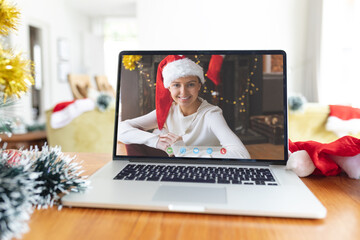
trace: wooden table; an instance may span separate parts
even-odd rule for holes
[[[44,210],[35,210],[29,223],[30,231],[22,239],[49,239],[53,240],[60,239],[170,239],[290,239],[339,239],[343,240],[350,239],[360,239],[360,180],[354,180],[342,175],[334,177],[310,177],[302,179],[328,210],[328,216],[322,220],[314,220],[237,216],[213,215],[182,213],[172,213],[141,211],[113,210],[80,208],[64,208],[60,211],[55,208]],[[109,154],[81,153],[77,154],[79,160],[84,160],[83,167],[88,170],[87,174],[91,174],[111,159]]]
[[[6,141],[7,144],[7,149],[18,149],[22,147],[24,149],[29,149],[31,145],[32,146],[38,146],[40,150],[46,141],[47,143],[47,137],[45,129],[40,131],[35,131],[22,134],[13,134],[9,137],[8,135],[4,134],[0,134],[0,138],[3,140],[0,142],[0,146],[1,148]]]

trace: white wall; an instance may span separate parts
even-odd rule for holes
[[[309,28],[313,23],[309,16],[316,15],[316,12],[309,13],[314,1],[321,2],[322,0],[228,0],[184,0],[180,1],[172,0],[136,0],[136,16],[138,23],[139,49],[155,50],[170,49],[186,49],[190,50],[203,49],[231,49],[235,50],[246,49],[284,49],[288,55],[288,83],[290,92],[304,92],[305,86],[304,78],[308,78],[309,63],[314,58],[309,51],[312,33]],[[57,39],[61,38],[69,39],[71,72],[75,73],[100,74],[104,72],[104,53],[101,45],[103,40],[99,30],[93,30],[101,25],[102,17],[89,19],[78,6],[76,11],[70,0],[15,0],[22,13],[21,25],[17,34],[12,36],[12,44],[25,51],[29,51],[28,24],[41,28],[44,33],[44,108],[49,109],[59,102],[73,99],[68,83],[58,81]],[[30,116],[30,97],[24,97],[22,107],[25,116]]]
[[[360,37],[360,1],[350,1],[324,0],[323,9],[323,21],[321,49],[321,71],[319,85],[320,90],[319,102],[326,104],[333,104],[352,105],[356,107],[360,107],[360,99],[359,95],[360,83],[359,73]]]
[[[139,29],[139,45],[141,49],[186,49],[190,50],[203,49],[229,49],[233,50],[252,49],[284,49],[288,55],[288,71],[289,91],[298,92],[302,89],[301,83],[306,63],[305,54],[307,31],[307,21],[309,0],[233,0],[184,0],[180,1],[168,0],[137,0],[137,14]]]
[[[72,100],[73,98],[68,82],[60,82],[58,78],[58,59],[57,42],[59,38],[67,39],[69,43],[69,50],[70,55],[69,60],[71,68],[71,72],[76,73],[84,73],[85,69],[84,62],[84,36],[90,32],[90,21],[87,17],[74,10],[63,0],[16,0],[15,2],[21,13],[21,20],[18,32],[11,37],[12,46],[17,49],[21,49],[25,53],[29,53],[29,25],[41,28],[43,33],[43,60],[44,64],[43,69],[43,108],[48,109],[52,107],[58,102]],[[30,96],[23,96],[20,112],[27,122],[31,120],[31,105]]]

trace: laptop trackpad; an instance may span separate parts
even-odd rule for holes
[[[198,187],[173,186],[160,186],[154,195],[153,200],[158,201],[182,202],[192,202],[203,203],[222,204],[227,204],[226,195],[226,188]]]

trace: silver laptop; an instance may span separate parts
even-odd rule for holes
[[[271,50],[269,51],[125,51],[120,53],[119,59],[113,155],[113,160],[90,177],[92,187],[84,193],[72,193],[62,198],[62,203],[67,206],[182,212],[262,216],[305,218],[319,219],[326,217],[326,209],[295,174],[285,168],[288,157],[286,52]]]

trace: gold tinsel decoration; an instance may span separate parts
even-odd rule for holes
[[[6,102],[7,97],[11,96],[15,96],[20,97],[22,93],[26,92],[29,86],[34,84],[34,79],[32,74],[34,70],[34,67],[30,60],[22,58],[21,53],[15,54],[10,50],[5,50],[0,45],[0,88],[3,93],[4,91],[4,102]]]
[[[16,30],[16,26],[18,23],[20,15],[20,11],[14,6],[8,4],[6,0],[0,0],[0,34],[3,35],[8,35],[11,30]]]
[[[126,69],[131,71],[135,69],[136,68],[136,64],[141,60],[142,56],[140,55],[124,55],[123,58],[122,62],[125,68]]]

